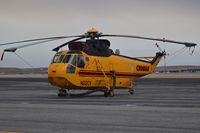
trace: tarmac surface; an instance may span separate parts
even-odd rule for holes
[[[191,79],[177,79],[173,78],[169,79],[161,78],[163,79],[141,79],[136,82],[136,92],[134,95],[130,95],[126,90],[116,90],[116,97],[104,97],[102,92],[98,92],[88,96],[82,97],[65,97],[63,98],[57,97],[57,91],[55,87],[49,85],[45,78],[35,78],[31,79],[25,78],[0,78],[0,133],[37,133],[35,132],[44,133],[103,133],[128,133],[132,132],[143,133],[200,133],[200,78]],[[78,91],[74,91],[76,94]]]

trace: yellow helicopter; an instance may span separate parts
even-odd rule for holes
[[[134,57],[136,58],[120,55],[119,50],[114,53],[112,49],[110,49],[110,41],[106,39],[99,39],[102,37],[120,37],[142,39],[157,41],[173,43],[185,45],[185,46],[190,48],[195,46],[198,44],[187,42],[182,42],[170,40],[154,38],[150,38],[138,36],[126,35],[116,35],[104,34],[93,28],[86,33],[82,35],[72,36],[64,36],[44,38],[34,39],[15,42],[0,44],[0,46],[5,45],[9,45],[19,43],[23,43],[32,42],[29,44],[23,45],[18,47],[14,47],[4,50],[1,60],[3,60],[4,52],[15,52],[19,48],[21,48],[51,41],[68,38],[76,38],[53,49],[56,53],[52,60],[52,61],[48,68],[48,77],[49,83],[53,85],[58,87],[58,96],[63,96],[70,95],[69,90],[88,90],[85,92],[77,95],[84,95],[92,93],[98,91],[103,91],[105,96],[115,96],[114,89],[127,89],[130,94],[134,94],[134,83],[133,81],[139,78],[152,73],[155,69],[162,57],[166,55],[165,51],[158,52],[155,56],[149,57]],[[67,45],[68,45],[69,50],[59,51],[59,49]],[[86,41],[79,41],[82,39],[86,39]],[[152,60],[145,60],[150,59]]]

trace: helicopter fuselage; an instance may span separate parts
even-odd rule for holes
[[[82,89],[86,90],[95,89],[108,89],[114,87],[117,89],[132,89],[134,80],[149,74],[154,71],[161,58],[163,54],[159,53],[154,57],[152,61],[144,61],[136,58],[132,58],[120,55],[116,55],[114,54],[108,57],[94,56],[89,55],[82,51],[67,50],[58,53],[55,55],[48,69],[48,79],[51,84],[63,89],[73,90],[74,89]]]

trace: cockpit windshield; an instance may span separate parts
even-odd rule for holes
[[[55,55],[52,61],[52,63],[58,63],[62,62],[62,61],[64,57],[64,55]]]
[[[72,54],[69,54],[65,55],[55,55],[53,59],[52,63],[62,63],[60,62],[64,63],[68,63],[74,65],[72,66],[76,66],[80,68],[84,68],[85,64],[84,60],[84,56],[80,55]]]

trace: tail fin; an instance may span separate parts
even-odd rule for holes
[[[161,52],[156,53],[156,55],[151,62],[152,68],[153,72],[160,61],[162,57],[166,55],[165,51]]]

